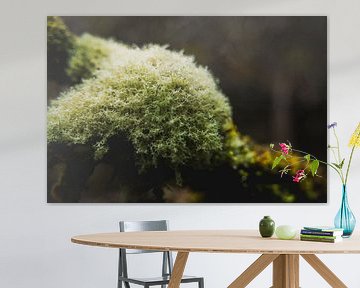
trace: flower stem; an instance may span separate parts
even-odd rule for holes
[[[340,163],[340,160],[337,159],[335,152],[333,148],[330,148],[331,151],[333,155],[336,162],[339,163]]]
[[[353,149],[352,147],[351,153],[349,159],[349,161],[347,167],[346,175],[344,184],[346,185],[347,183],[349,171],[352,160],[352,159],[356,145],[354,144]],[[359,132],[355,140],[355,142],[356,144],[356,142],[360,137],[360,132]]]
[[[345,180],[344,185],[348,184],[347,183],[349,171],[352,160],[353,154],[354,154],[355,146],[356,145],[354,145],[351,151],[351,152],[347,168]]]
[[[339,140],[334,126],[333,129],[333,130],[337,143],[338,158],[338,162],[340,162],[337,164],[340,164],[342,160],[341,161],[342,157],[341,159],[340,149]]]
[[[343,184],[345,184],[345,183],[342,173],[340,173],[339,169],[332,164],[327,162],[322,161],[318,159],[313,155],[309,153],[307,153],[303,151],[295,149],[292,148],[293,151],[301,153],[305,155],[309,155],[313,158],[317,160],[321,163],[325,165],[330,166],[332,168],[338,173]]]
[[[333,131],[337,142],[338,160],[338,163],[337,163],[339,166],[340,167],[339,170],[343,184],[346,184],[346,180],[344,183],[344,177],[341,163],[342,161],[340,150],[339,139],[336,132],[335,127],[333,127]]]

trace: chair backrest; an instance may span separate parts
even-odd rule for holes
[[[164,276],[172,273],[173,261],[172,254],[168,251],[165,252],[159,251],[141,250],[131,249],[119,249],[119,276],[123,276],[128,277],[127,266],[127,259],[126,255],[129,254],[152,253],[159,253],[159,252],[163,253],[162,270],[162,275]],[[119,221],[120,228],[120,232],[126,232],[149,231],[166,231],[170,228],[167,220],[159,220],[157,221]]]
[[[155,221],[121,221],[119,222],[120,228],[120,232],[128,232],[147,231],[167,231],[169,228],[168,221],[166,220],[157,220]],[[148,253],[152,253],[161,252],[159,251],[141,250],[131,249],[126,249],[126,254],[133,254]]]
[[[123,232],[148,231],[167,231],[169,226],[168,221],[166,220],[157,220],[155,221],[120,221],[120,231]]]

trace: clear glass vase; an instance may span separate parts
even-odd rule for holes
[[[347,237],[346,238],[351,236],[353,232],[355,227],[356,221],[355,217],[350,208],[348,202],[347,192],[347,188],[346,185],[343,185],[342,190],[342,199],[341,206],[335,218],[334,223],[335,227],[344,229],[343,233],[343,237]]]

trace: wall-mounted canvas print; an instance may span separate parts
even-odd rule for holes
[[[327,159],[327,17],[172,17],[147,17],[123,16],[113,17],[48,16],[47,21],[47,170],[47,198],[50,203],[327,203],[327,171],[318,161]],[[286,157],[291,149],[292,158]]]

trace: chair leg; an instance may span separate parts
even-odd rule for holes
[[[204,288],[204,279],[200,279],[198,283],[198,287],[200,288]]]

